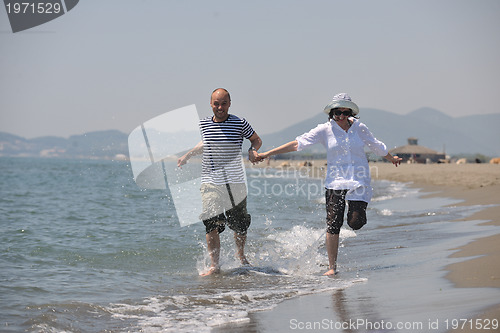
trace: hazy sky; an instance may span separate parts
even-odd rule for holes
[[[99,130],[116,129],[129,133],[143,122],[165,112],[196,103],[200,116],[210,115],[209,98],[214,87],[225,87],[231,92],[232,104],[230,112],[246,118],[259,134],[270,133],[318,114],[337,92],[348,92],[361,108],[378,108],[403,115],[426,105],[452,116],[500,112],[500,1],[496,0],[334,1],[301,0],[259,1],[81,0],[74,9],[57,19],[24,32],[12,33],[4,6],[0,11],[0,130],[29,138],[48,135],[65,136]]]

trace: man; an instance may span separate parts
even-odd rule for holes
[[[200,275],[205,276],[219,272],[220,242],[219,233],[224,231],[226,223],[234,232],[234,236],[237,249],[237,255],[243,265],[249,264],[245,256],[244,251],[247,230],[250,224],[251,218],[247,211],[246,204],[246,193],[245,176],[241,156],[241,149],[244,138],[250,140],[249,159],[252,163],[257,162],[257,151],[261,146],[263,142],[247,121],[229,113],[229,108],[231,104],[230,94],[226,89],[218,88],[212,92],[210,103],[214,115],[201,120],[200,125],[202,140],[197,146],[178,159],[178,167],[182,166],[194,155],[203,153],[202,164],[202,184],[201,188],[203,207],[201,218],[206,228],[206,235],[207,245],[211,261],[210,270]]]

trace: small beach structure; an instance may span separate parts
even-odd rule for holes
[[[414,137],[410,137],[408,140],[408,145],[400,146],[388,151],[393,155],[403,158],[402,163],[440,163],[445,161],[446,157],[444,153],[440,153],[432,149],[422,146],[418,145],[418,139]]]

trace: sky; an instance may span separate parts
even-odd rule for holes
[[[93,131],[115,129],[128,133],[146,121],[169,111],[195,104],[200,118],[210,115],[210,94],[215,88],[224,87],[230,91],[232,100],[230,112],[246,119],[259,134],[271,133],[321,113],[335,94],[346,91],[361,108],[375,108],[399,114],[406,114],[422,107],[431,107],[454,117],[479,114],[499,113],[500,73],[500,1],[496,0],[376,0],[338,1],[334,0],[217,1],[147,0],[82,0],[68,13],[50,22],[22,32],[12,33],[4,6],[0,10],[0,130],[27,138],[46,136],[66,137]]]

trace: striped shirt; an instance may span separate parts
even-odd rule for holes
[[[231,183],[245,183],[245,177],[241,153],[241,149],[244,138],[248,139],[255,133],[250,125],[245,119],[241,119],[235,115],[229,114],[229,117],[223,122],[214,122],[211,116],[200,120],[200,130],[203,143],[202,174],[202,183],[211,183],[217,185],[221,185]]]

